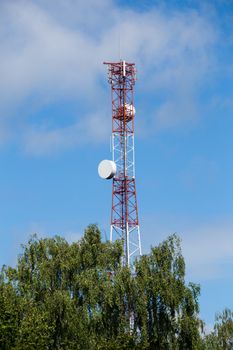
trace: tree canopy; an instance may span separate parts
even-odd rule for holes
[[[109,349],[156,349],[160,350],[177,349],[204,349],[204,343],[200,334],[203,323],[199,318],[198,298],[200,291],[199,286],[192,283],[185,285],[185,263],[181,251],[178,237],[173,235],[156,247],[151,248],[150,253],[141,257],[135,264],[134,274],[121,264],[123,251],[120,240],[113,243],[101,241],[101,233],[96,225],[89,225],[86,230],[82,239],[71,244],[59,236],[40,239],[33,235],[26,244],[15,268],[3,266],[0,278],[0,348],[8,350],[59,349],[76,350]]]
[[[233,348],[233,312],[229,309],[227,308],[222,311],[224,312],[216,314],[214,329],[212,332],[205,337],[205,349],[208,350],[232,350]]]

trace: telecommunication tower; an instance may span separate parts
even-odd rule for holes
[[[123,61],[114,63],[104,62],[108,67],[108,81],[111,86],[112,108],[112,160],[103,160],[99,165],[98,170],[100,177],[107,179],[112,179],[112,200],[111,217],[110,242],[120,238],[123,242],[124,250],[123,264],[132,267],[134,260],[142,254],[141,249],[141,244],[140,231],[138,217],[138,209],[136,193],[135,174],[134,128],[135,109],[134,104],[134,88],[136,77],[136,69],[134,63],[130,63]]]

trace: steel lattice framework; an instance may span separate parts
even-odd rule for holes
[[[108,80],[111,85],[112,105],[112,146],[113,160],[116,164],[117,170],[112,183],[112,199],[111,222],[110,241],[114,241],[119,238],[122,239],[124,247],[124,259],[123,264],[132,267],[135,259],[141,255],[141,246],[140,231],[138,219],[138,210],[136,193],[135,174],[134,137],[134,119],[135,115],[134,100],[134,88],[136,77],[135,63],[128,63],[124,61],[114,63],[104,62],[108,67]]]

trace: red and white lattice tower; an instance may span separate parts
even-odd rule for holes
[[[135,108],[134,105],[134,88],[136,77],[135,63],[128,63],[124,61],[114,63],[104,62],[108,67],[108,80],[111,85],[112,105],[112,153],[113,157],[112,161],[105,160],[100,163],[99,168],[99,173],[102,178],[112,178],[112,198],[111,221],[110,242],[120,238],[123,242],[124,250],[124,255],[123,264],[132,267],[135,259],[141,255],[141,246],[140,231],[138,217],[138,209],[136,193],[135,174],[134,127]]]

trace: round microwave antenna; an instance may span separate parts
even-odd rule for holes
[[[98,173],[101,178],[106,179],[111,179],[115,176],[116,172],[116,163],[114,161],[108,160],[102,160],[99,164],[98,169]]]

